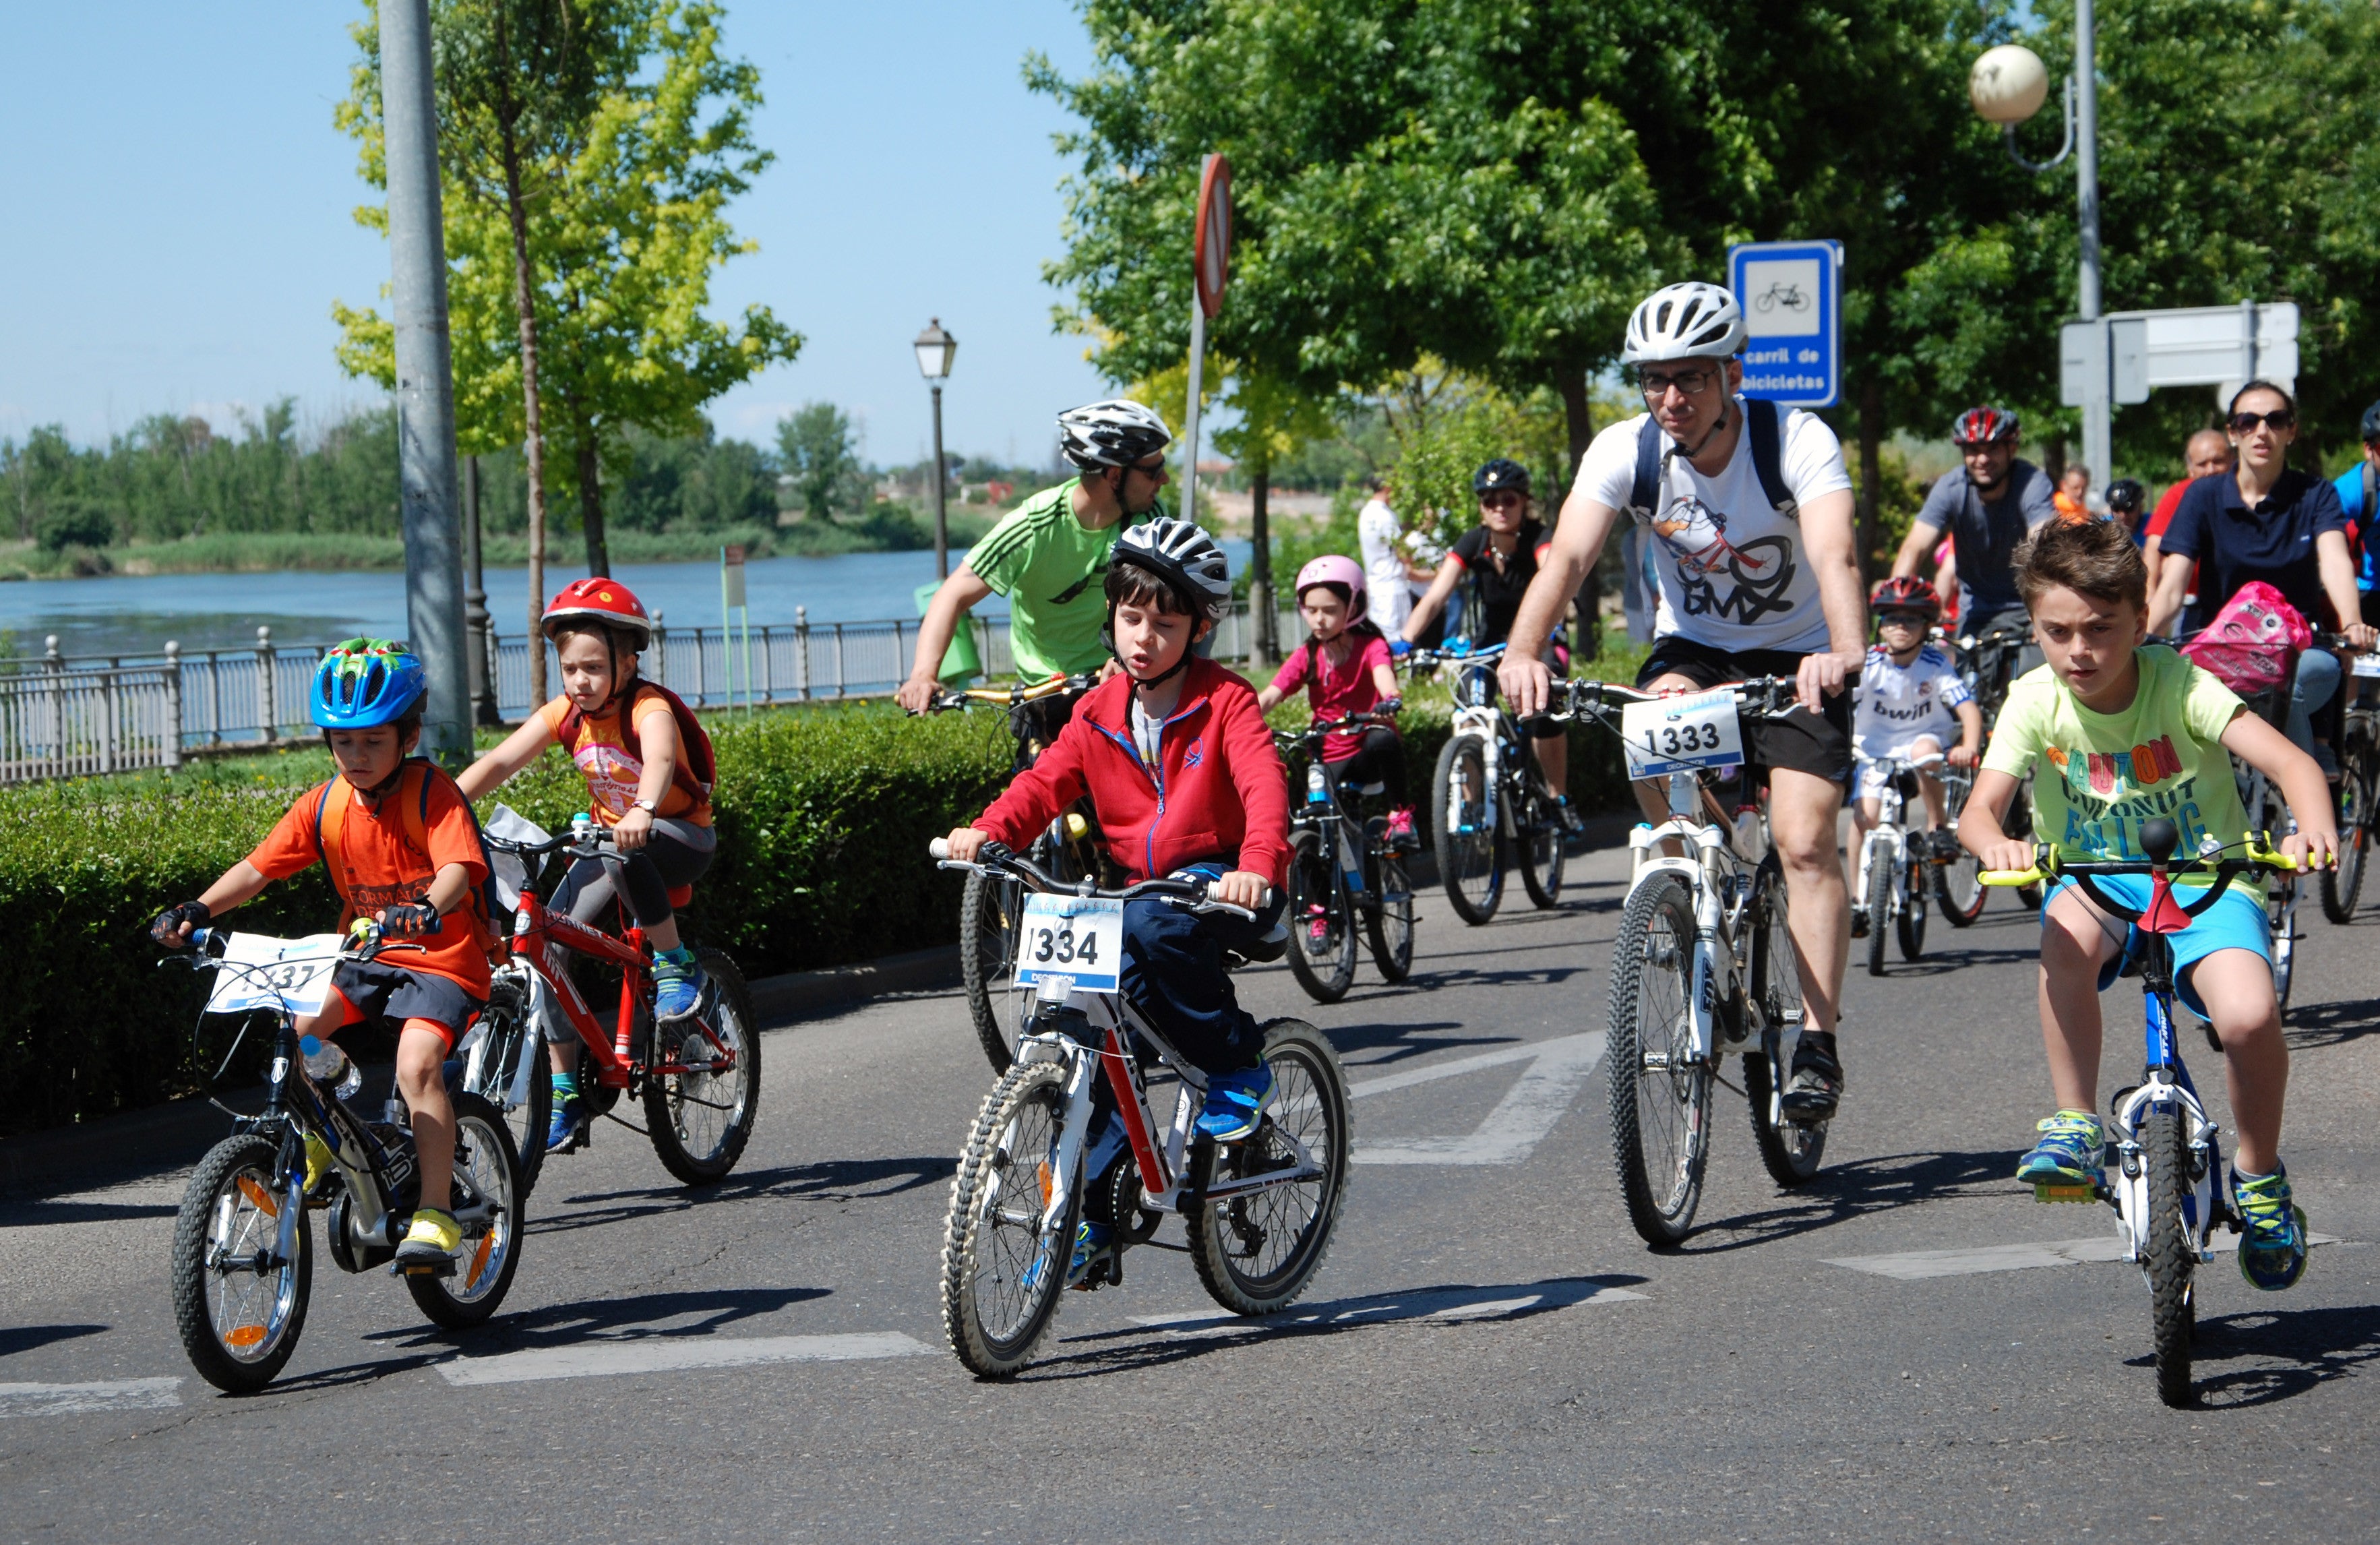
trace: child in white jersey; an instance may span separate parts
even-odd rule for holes
[[[1854,723],[1854,747],[1859,759],[1850,851],[1855,863],[1867,833],[1877,822],[1887,760],[1918,760],[1943,755],[1953,767],[1971,768],[1978,761],[1982,735],[1981,712],[1948,653],[1927,641],[1927,632],[1942,609],[1937,591],[1924,578],[1902,577],[1885,581],[1872,600],[1880,637],[1863,663]],[[1918,782],[1938,857],[1956,857],[1955,839],[1949,831],[1943,785],[1937,777],[1920,772]],[[1855,906],[1852,919],[1854,937],[1864,932],[1865,912]]]

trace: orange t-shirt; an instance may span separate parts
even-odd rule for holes
[[[606,827],[615,825],[634,806],[644,772],[640,738],[622,734],[620,709],[616,702],[600,713],[582,715],[575,743],[565,747],[587,783],[593,817]],[[713,820],[710,801],[697,798],[674,780],[659,801],[657,814],[708,827]],[[673,720],[672,708],[656,693],[637,699],[634,723],[638,732],[655,716]],[[558,696],[538,711],[549,732],[560,741],[562,725],[572,706],[566,696]]]
[[[346,906],[340,926],[391,905],[423,900],[437,871],[450,863],[465,866],[475,887],[489,872],[472,813],[451,778],[434,771],[429,775],[423,827],[429,849],[426,854],[413,844],[395,796],[384,797],[374,809],[342,777],[307,791],[249,856],[248,862],[269,879],[288,878],[328,858],[318,845],[318,811],[327,811],[323,799],[346,800],[337,838],[346,873],[333,872],[332,881]],[[468,904],[446,918],[439,933],[402,942],[423,947],[391,951],[379,963],[441,976],[457,982],[476,998],[486,999],[492,983],[489,962],[476,937]]]

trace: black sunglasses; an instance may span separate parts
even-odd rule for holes
[[[2296,418],[2293,410],[2285,408],[2262,414],[2245,411],[2234,412],[2228,420],[2228,428],[2233,433],[2244,435],[2253,432],[2260,422],[2267,424],[2276,432],[2285,432],[2295,428]]]

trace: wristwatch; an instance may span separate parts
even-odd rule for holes
[[[633,802],[633,807],[643,810],[651,815],[657,815],[657,803],[651,799],[638,798]]]

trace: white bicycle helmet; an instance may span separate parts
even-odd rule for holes
[[[1128,466],[1163,450],[1172,438],[1162,419],[1150,408],[1133,400],[1118,398],[1093,403],[1062,412],[1057,420],[1061,433],[1061,450],[1071,464],[1083,470]]]
[[[1696,280],[1666,286],[1640,303],[1628,322],[1621,360],[1626,365],[1701,358],[1724,359],[1738,353],[1747,335],[1743,316],[1733,296],[1725,288]]]
[[[1200,603],[1207,617],[1219,621],[1229,613],[1233,595],[1225,554],[1207,533],[1191,523],[1169,517],[1128,529],[1117,540],[1111,553],[1111,566],[1127,563],[1152,572],[1169,582],[1185,597]]]

